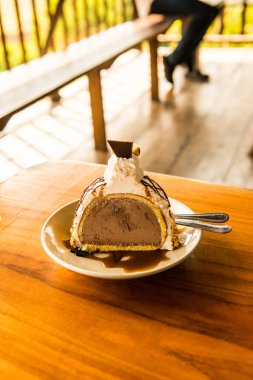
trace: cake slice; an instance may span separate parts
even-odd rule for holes
[[[134,147],[133,143],[109,141],[114,153],[109,160],[103,177],[96,179],[84,192],[79,202],[72,225],[70,243],[72,248],[90,252],[127,251],[148,251],[163,248],[172,250],[178,246],[177,231],[173,215],[170,209],[170,204],[167,196],[163,189],[152,179],[144,175],[140,168],[138,159],[139,149]]]

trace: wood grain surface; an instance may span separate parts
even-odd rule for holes
[[[160,274],[140,279],[121,281],[96,279],[72,272],[58,265],[47,256],[40,243],[40,232],[45,219],[59,207],[80,197],[84,187],[103,173],[104,167],[99,165],[64,162],[41,165],[25,171],[3,183],[0,188],[0,269],[1,273],[0,292],[0,332],[1,336],[0,353],[0,379],[195,379],[253,379],[253,336],[252,332],[253,278],[252,235],[253,193],[247,190],[157,174],[151,174],[166,190],[169,196],[179,200],[198,212],[224,211],[229,214],[233,232],[228,235],[212,234],[204,231],[201,243],[188,259],[176,267]]]

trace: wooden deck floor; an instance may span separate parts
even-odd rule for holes
[[[133,51],[120,58],[112,69],[103,73],[103,87],[107,125],[107,137],[111,139],[133,140],[141,146],[141,162],[144,169],[219,183],[224,183],[244,187],[253,188],[253,159],[247,154],[253,145],[253,109],[252,105],[253,85],[253,49],[202,49],[201,62],[206,71],[211,74],[211,81],[207,85],[188,82],[184,77],[184,68],[178,68],[175,74],[176,84],[172,95],[170,86],[164,78],[162,62],[160,66],[161,103],[157,104],[150,102],[148,54],[144,53],[140,55]],[[107,162],[108,154],[94,151],[89,99],[86,78],[82,78],[61,91],[63,97],[61,103],[53,107],[48,99],[41,101],[14,117],[0,139],[0,181],[27,167],[54,159],[67,159],[103,163]]]

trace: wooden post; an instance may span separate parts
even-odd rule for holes
[[[1,13],[0,14],[0,26],[1,38],[3,47],[3,51],[5,60],[5,64],[7,69],[10,69],[10,64],[8,51],[7,47],[7,43],[5,34],[4,27],[2,22]]]
[[[247,5],[248,5],[246,0],[244,0],[242,6],[241,21],[241,34],[245,35],[245,31],[246,15]]]
[[[53,34],[55,30],[57,22],[58,22],[59,18],[63,11],[63,4],[65,0],[58,0],[58,2],[56,8],[55,14],[50,16],[50,26],[49,31],[47,36],[45,45],[43,49],[42,50],[42,55],[45,55],[48,51],[49,47],[52,42]]]
[[[22,27],[21,18],[20,13],[19,4],[17,0],[14,0],[14,3],[16,12],[16,16],[18,25],[19,37],[22,54],[23,58],[23,62],[27,62],[27,54],[24,37],[24,33]]]
[[[106,140],[105,124],[103,107],[102,92],[100,72],[100,69],[96,68],[97,69],[92,70],[88,73],[89,85],[89,89],[91,105],[93,123],[93,127],[95,144],[95,148],[98,150],[107,151]]]
[[[156,37],[153,38],[149,40],[150,52],[151,75],[151,97],[153,101],[159,101],[159,95],[158,76],[158,71],[157,64],[158,66],[157,54],[158,42]]]

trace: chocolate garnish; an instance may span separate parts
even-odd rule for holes
[[[149,187],[150,188],[157,194],[162,198],[167,201],[169,206],[170,206],[170,203],[167,195],[161,186],[155,181],[148,176],[146,175],[142,178],[141,182],[145,187]]]
[[[116,155],[117,157],[126,158],[128,159],[132,157],[132,150],[133,142],[116,141],[112,140],[108,140],[108,142],[111,147],[113,151]]]

